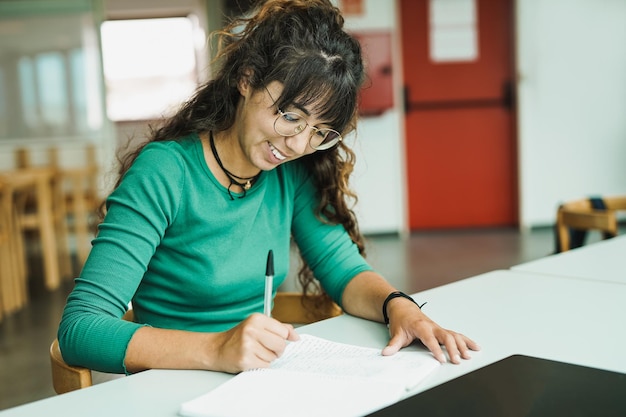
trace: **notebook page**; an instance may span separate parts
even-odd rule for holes
[[[367,414],[401,399],[407,391],[424,378],[440,364],[431,355],[424,352],[400,352],[393,356],[383,357],[379,349],[367,348],[334,342],[308,335],[301,335],[299,341],[290,343],[281,357],[272,363],[269,369],[245,371],[209,393],[181,405],[180,414],[187,417],[256,416],[327,416],[331,415],[356,416]]]
[[[300,336],[300,340],[289,344],[282,356],[273,362],[269,368],[274,369],[281,369],[300,372],[359,377],[374,377],[380,380],[386,380],[390,383],[401,384],[408,390],[415,386],[440,364],[429,352],[411,352],[401,351],[391,356],[381,356],[381,349],[369,348],[330,341],[322,338],[304,334]]]

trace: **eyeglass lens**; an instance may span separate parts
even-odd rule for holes
[[[308,125],[307,120],[297,113],[281,111],[274,125],[274,127],[277,133],[284,136],[293,136],[303,131]],[[323,128],[318,128],[312,127],[312,132],[309,141],[312,148],[320,150],[327,149],[333,146],[341,140],[341,135],[337,132],[331,129]]]

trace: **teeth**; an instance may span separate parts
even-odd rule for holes
[[[270,142],[269,144],[271,151],[276,158],[282,161],[282,160],[286,159],[286,156],[285,156],[278,151]]]

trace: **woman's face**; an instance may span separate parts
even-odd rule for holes
[[[248,84],[240,86],[240,91],[243,97],[236,124],[237,136],[242,149],[251,164],[262,170],[270,170],[281,164],[315,152],[309,143],[310,136],[316,132],[310,126],[321,128],[330,126],[317,118],[308,108],[294,107],[280,109],[285,112],[294,112],[299,114],[307,121],[308,125],[304,130],[292,136],[282,136],[275,131],[274,125],[279,114],[278,109],[274,104],[274,99],[280,96],[283,88],[280,82],[272,82],[265,88],[255,91]]]

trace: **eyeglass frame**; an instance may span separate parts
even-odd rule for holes
[[[299,134],[308,127],[313,131],[309,134],[308,143],[311,148],[317,151],[321,151],[330,149],[343,141],[343,136],[336,130],[329,128],[319,128],[310,125],[304,116],[296,112],[285,112],[277,106],[276,107],[278,114],[273,124],[274,131],[279,135],[285,137],[291,137]],[[305,125],[299,130],[290,135],[277,131],[276,125],[281,117],[286,121],[290,122],[284,117],[289,114],[294,114],[300,119],[304,121]],[[322,131],[328,131],[337,135],[335,139],[328,143],[315,146],[311,143],[311,141],[315,133]],[[276,102],[266,85],[264,87],[274,104]]]

